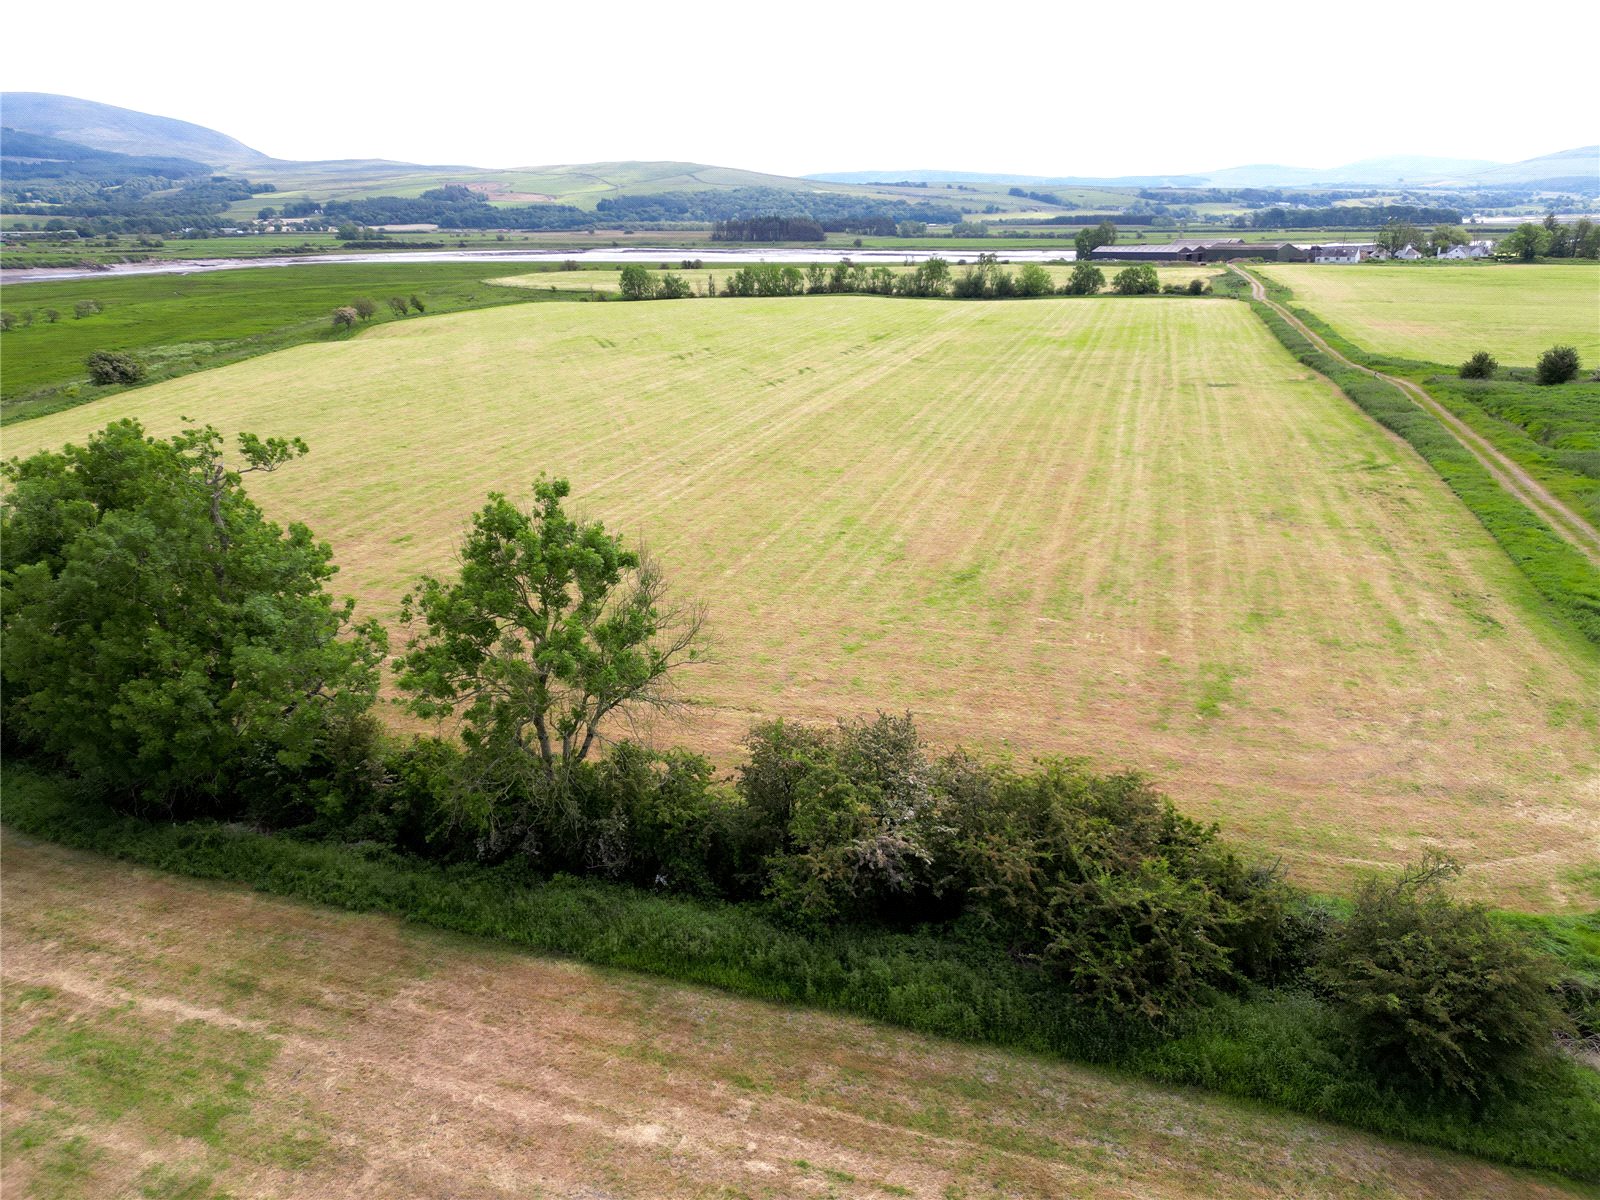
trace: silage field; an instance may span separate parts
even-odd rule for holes
[[[461,1200],[538,1197],[1032,1197],[1449,1198],[1570,1196],[1568,1188],[1459,1156],[1407,1146],[1294,1116],[1053,1061],[918,1037],[865,1021],[791,1009],[524,954],[375,916],[344,913],[173,877],[9,835],[3,847],[4,1111],[0,1192],[55,1200],[449,1196]]]
[[[395,323],[345,343],[308,345],[7,428],[7,455],[79,438],[117,416],[136,415],[164,434],[189,413],[224,429],[305,436],[311,457],[250,487],[276,517],[302,519],[333,544],[343,569],[335,584],[388,621],[419,570],[446,570],[466,519],[492,487],[522,494],[539,470],[570,476],[580,506],[648,542],[682,595],[708,603],[716,660],[687,679],[694,705],[686,724],[659,732],[730,761],[748,724],[773,714],[805,719],[909,707],[933,741],[1025,757],[1059,751],[1151,771],[1184,808],[1285,860],[1310,887],[1345,887],[1354,873],[1440,843],[1470,861],[1478,892],[1523,909],[1592,907],[1600,813],[1600,660],[1550,621],[1514,567],[1427,467],[1282,350],[1245,306],[1221,301],[1093,299],[981,304],[819,297],[673,304],[537,305]]]
[[[1292,289],[1296,304],[1322,318],[1364,350],[1405,359],[1455,366],[1478,350],[1491,351],[1504,366],[1532,366],[1541,352],[1555,344],[1575,345],[1587,367],[1600,366],[1600,267],[1595,264],[1388,263],[1341,266],[1306,264],[1268,265],[1260,273]]]

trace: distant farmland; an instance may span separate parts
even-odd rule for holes
[[[1321,317],[1365,350],[1399,358],[1454,365],[1481,349],[1491,351],[1505,366],[1531,366],[1541,352],[1556,343],[1577,346],[1587,366],[1600,366],[1600,267],[1589,263],[1546,265],[1461,263],[1457,264],[1380,264],[1340,267],[1321,265],[1273,265],[1260,268],[1263,274],[1293,290],[1296,304]]]
[[[187,413],[224,428],[304,435],[312,457],[251,487],[276,516],[306,520],[344,564],[336,584],[386,620],[420,569],[447,569],[465,519],[491,487],[521,495],[539,470],[571,477],[581,507],[647,539],[681,593],[708,601],[718,661],[693,678],[694,717],[667,735],[724,756],[752,721],[773,714],[820,720],[876,708],[913,710],[938,742],[1068,753],[1150,770],[1188,809],[1282,854],[1304,882],[1328,887],[1436,841],[1474,863],[1479,891],[1529,910],[1590,906],[1600,758],[1600,660],[1552,622],[1510,562],[1425,465],[1287,355],[1243,305],[1172,299],[969,304],[820,296],[815,299],[523,306],[386,325],[348,343],[307,345],[8,428],[8,455],[81,437],[115,417],[133,414],[166,433]]]

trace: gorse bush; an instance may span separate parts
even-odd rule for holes
[[[1367,880],[1358,887],[1351,915],[1329,939],[1313,975],[1337,1001],[1353,1026],[1352,1043],[1381,1073],[1418,1086],[1475,1096],[1503,1085],[1522,1060],[1547,1047],[1560,1020],[1553,964],[1537,955],[1481,906],[1455,903],[1441,887],[1461,870],[1448,858],[1434,856],[1390,880]]]
[[[146,376],[146,366],[135,357],[126,353],[113,351],[97,351],[88,355],[85,361],[92,382],[102,386],[137,383]]]
[[[1556,345],[1545,351],[1538,360],[1535,371],[1537,382],[1542,385],[1554,385],[1568,382],[1576,377],[1581,367],[1580,357],[1576,349],[1571,346]]]

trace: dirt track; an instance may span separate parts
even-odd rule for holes
[[[1249,284],[1253,298],[1269,305],[1320,351],[1354,369],[1362,370],[1399,388],[1413,402],[1438,419],[1480,463],[1498,483],[1549,524],[1560,535],[1600,568],[1600,531],[1550,492],[1522,467],[1499,450],[1413,382],[1368,368],[1345,357],[1282,305],[1270,299],[1263,283],[1251,272],[1230,264]]]
[[[331,911],[154,873],[7,834],[4,846],[5,1154],[0,1190],[6,1197],[453,1197],[1108,1197],[1551,1197],[1562,1189],[1468,1159],[1385,1142],[1338,1128],[1064,1064],[921,1038],[852,1019],[796,1010],[515,953],[378,918]]]

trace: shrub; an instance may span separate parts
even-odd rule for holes
[[[423,301],[416,294],[412,294],[409,299],[410,307],[416,312],[420,314],[425,312],[425,306]]]
[[[82,319],[102,312],[102,306],[94,300],[84,300],[74,303],[74,319]]]
[[[620,273],[619,282],[619,293],[626,300],[645,300],[653,298],[657,292],[657,281],[653,272],[638,264],[627,264]]]
[[[56,323],[60,320],[61,314],[59,311],[53,308],[47,308],[43,310],[47,323]]]
[[[397,318],[405,316],[409,309],[408,301],[405,297],[399,296],[393,296],[388,299],[387,303],[391,310]]]
[[[1430,856],[1389,882],[1369,879],[1358,886],[1351,917],[1333,934],[1313,975],[1343,1009],[1356,1051],[1383,1073],[1407,1083],[1473,1097],[1501,1089],[1536,1052],[1549,1046],[1561,1019],[1556,999],[1554,967],[1480,905],[1455,903],[1441,886],[1460,873],[1460,866],[1444,856]]]
[[[1154,268],[1147,264],[1125,268],[1114,276],[1111,287],[1118,293],[1124,295],[1135,295],[1156,294],[1160,289],[1159,278]]]
[[[1187,290],[1188,294],[1197,296],[1208,294],[1211,289],[1209,284],[1204,279],[1198,278],[1193,278],[1187,286]]]
[[[1575,347],[1558,345],[1545,351],[1540,357],[1536,366],[1536,379],[1540,385],[1553,385],[1568,382],[1577,376],[1581,365],[1578,352]]]
[[[1087,262],[1080,262],[1075,265],[1068,282],[1063,289],[1066,295],[1091,295],[1097,293],[1104,285],[1104,274],[1097,266]]]
[[[693,295],[692,285],[681,275],[669,272],[662,276],[656,291],[656,298],[667,300],[686,298]]]
[[[368,297],[361,297],[352,301],[350,308],[363,320],[367,320],[376,314],[378,307],[376,301]]]
[[[14,314],[9,311],[0,311],[0,331],[8,331],[14,328],[17,324],[17,320]]]
[[[335,328],[342,329],[354,328],[359,319],[359,315],[355,308],[350,306],[342,306],[334,310],[332,314],[332,323]]]
[[[88,356],[85,361],[92,381],[97,385],[106,386],[117,384],[130,384],[145,378],[146,368],[144,364],[129,354],[112,351],[96,351]]]
[[[1494,356],[1486,351],[1481,350],[1476,352],[1459,367],[1458,376],[1464,379],[1491,379],[1498,369],[1498,363]]]

